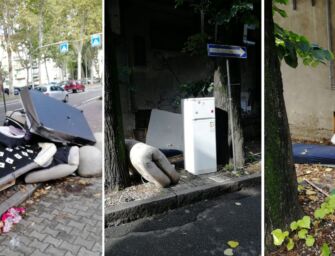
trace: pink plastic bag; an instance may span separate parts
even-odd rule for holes
[[[1,230],[5,233],[9,232],[13,225],[13,224],[17,224],[22,219],[21,214],[23,214],[25,213],[25,209],[23,208],[17,208],[13,207],[9,209],[1,216],[1,220],[3,223],[3,230]]]

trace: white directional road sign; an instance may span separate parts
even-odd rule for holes
[[[101,38],[100,34],[94,34],[96,35],[92,35],[91,38],[91,46],[94,47],[99,47],[101,44]]]
[[[69,46],[67,41],[63,42],[59,45],[59,48],[61,53],[67,53],[68,51]]]
[[[208,56],[216,57],[231,58],[237,58],[246,59],[247,57],[247,51],[246,47],[236,46],[229,45],[213,44],[208,44],[207,47],[208,52]]]

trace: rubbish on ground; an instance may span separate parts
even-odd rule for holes
[[[79,162],[79,149],[77,146],[69,147],[58,147],[57,151],[53,157],[51,164],[41,170],[33,171],[29,172],[25,177],[25,183],[35,183],[58,179],[68,176],[75,172],[78,168]]]
[[[35,145],[28,145],[11,148],[6,147],[0,144],[0,170],[4,170],[0,172],[0,185],[6,184],[14,180],[20,176],[30,171],[38,168],[42,168],[50,163],[54,154],[55,154],[57,149],[55,145],[51,143],[39,143]]]
[[[304,179],[304,181],[305,181],[317,190],[326,196],[329,196],[329,193],[325,191],[320,188],[315,184],[307,179]]]
[[[335,147],[333,146],[318,145],[310,144],[293,144],[293,154],[294,162],[297,163],[302,164],[306,163],[311,164],[325,164],[334,165],[335,163]]]
[[[146,144],[150,145],[157,148],[166,149],[176,149],[182,151],[183,149],[183,122],[182,115],[180,114],[170,112],[156,109],[152,109],[148,129],[146,136]]]
[[[103,134],[101,132],[97,132],[93,134],[95,135],[94,136],[96,140],[96,143],[93,145],[97,148],[102,152],[103,142],[102,144],[103,140]]]
[[[331,143],[334,144],[335,144],[335,134],[334,134],[331,139]]]
[[[69,144],[84,145],[88,144],[93,145],[96,141],[92,132],[82,112],[75,108],[58,100],[48,97],[37,91],[24,88],[21,92],[21,98],[27,119],[27,124],[30,132],[52,141]]]
[[[170,164],[168,160],[160,150],[156,148],[140,142],[133,140],[126,140],[127,151],[130,157],[130,161],[135,170],[136,170],[141,174],[143,178],[153,183],[157,186],[162,187],[166,187],[171,184],[175,184],[179,182],[180,176],[176,171],[174,166]]]
[[[78,175],[83,177],[87,177],[100,176],[102,173],[102,152],[97,148],[93,146],[84,146],[79,149],[79,162]]]
[[[13,225],[14,224],[16,224],[20,222],[22,218],[21,215],[25,213],[25,209],[23,208],[19,208],[13,207],[9,209],[1,216],[1,220],[3,224],[2,230],[4,234],[5,233],[9,232]]]
[[[94,144],[96,140],[82,112],[72,106],[46,96],[39,92],[25,88],[21,92],[21,97],[23,109],[7,112],[4,126],[0,126],[0,190],[6,189],[11,185],[15,184],[15,180],[22,175],[27,174],[25,178],[26,183],[42,182],[62,178],[72,174],[78,169],[79,163],[79,148],[72,145],[81,145]],[[101,168],[101,161],[95,161],[90,164]],[[101,148],[101,137],[99,144]],[[88,157],[91,162],[92,158]]]

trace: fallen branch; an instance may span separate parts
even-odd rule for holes
[[[303,180],[305,181],[310,185],[323,194],[328,197],[329,195],[330,197],[330,194],[317,186],[317,185],[310,181],[306,179]]]

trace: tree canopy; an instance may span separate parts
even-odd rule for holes
[[[89,49],[83,46],[88,43],[90,39],[90,35],[102,32],[102,0],[74,0],[70,1],[62,0],[26,0],[22,1],[4,0],[0,0],[0,29],[8,28],[8,32],[10,40],[2,45],[9,44],[11,50],[18,54],[20,58],[22,66],[30,66],[32,60],[49,58],[53,59],[60,68],[66,62],[70,68],[72,63],[76,58],[78,51],[85,51]],[[55,44],[62,41],[69,41],[70,46],[69,51],[66,55],[59,53],[59,45]],[[83,52],[82,55],[89,55]],[[51,46],[45,47],[47,45]]]

